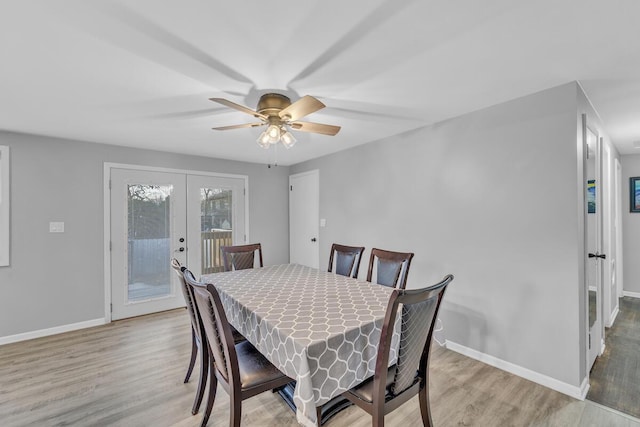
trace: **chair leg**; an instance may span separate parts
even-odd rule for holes
[[[216,394],[217,386],[217,379],[215,375],[215,366],[209,366],[209,391],[207,403],[204,415],[201,423],[201,427],[205,427],[207,423],[211,413],[214,403]],[[209,354],[207,359],[211,360],[211,355]]]
[[[430,407],[428,395],[428,387],[423,387],[419,392],[419,401],[421,414],[424,427],[433,427],[433,424],[430,411]]]
[[[376,410],[375,408],[372,414],[372,427],[384,427],[384,413],[381,411]]]
[[[204,394],[207,382],[209,367],[209,359],[207,351],[200,351],[200,375],[196,393],[196,395],[192,409],[192,414],[195,415],[198,413]]]
[[[241,418],[242,410],[242,400],[241,396],[239,392],[231,392],[230,395],[230,427],[240,427]]]
[[[189,365],[184,381],[186,384],[189,380],[193,370],[197,356],[198,348],[196,341],[195,333],[192,327],[192,342],[191,357]]]

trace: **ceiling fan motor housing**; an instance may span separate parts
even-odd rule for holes
[[[272,116],[278,116],[279,112],[291,105],[290,99],[286,96],[280,94],[274,93],[268,93],[261,96],[257,106],[257,111],[263,115]]]

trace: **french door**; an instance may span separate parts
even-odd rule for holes
[[[191,244],[187,253],[187,266],[196,276],[223,271],[223,263],[220,254],[220,246],[242,244],[246,243],[245,198],[245,180],[241,178],[214,177],[199,175],[187,175],[187,239]]]
[[[245,179],[183,173],[112,167],[110,172],[111,319],[116,320],[176,308],[185,304],[177,277],[170,267],[170,259],[175,257],[197,276],[222,270],[219,247],[225,245],[242,244],[245,240]]]

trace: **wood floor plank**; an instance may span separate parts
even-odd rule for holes
[[[590,389],[586,399],[640,418],[640,364],[640,299],[623,296],[620,300],[620,310],[614,325],[606,331],[606,343],[605,350],[602,355],[598,357],[590,374]]]
[[[4,427],[49,426],[154,426],[191,427],[200,425],[201,415],[192,416],[190,412],[198,376],[197,366],[189,383],[182,383],[190,354],[190,324],[186,311],[181,309],[117,322],[108,325],[17,343],[0,346],[0,425]],[[435,347],[432,354],[430,387],[434,423],[438,426],[557,426],[568,427],[593,425],[593,419],[608,425],[625,427],[638,426],[635,421],[576,400],[536,384],[440,347]],[[243,402],[242,426],[279,427],[298,426],[295,416],[277,394],[265,393]],[[421,425],[419,406],[415,398],[386,417],[386,425],[406,427]],[[371,417],[357,407],[350,407],[327,422],[326,427],[363,427],[371,425]],[[227,427],[229,420],[229,398],[220,388],[208,427]]]

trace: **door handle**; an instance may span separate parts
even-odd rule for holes
[[[606,258],[606,254],[595,253],[588,253],[588,257],[591,258],[607,259]]]
[[[317,240],[315,237],[313,238],[311,238],[311,242],[316,242]]]

